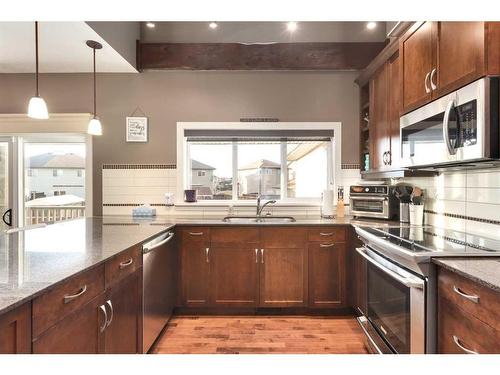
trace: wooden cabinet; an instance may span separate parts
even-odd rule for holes
[[[261,228],[261,243],[260,286],[260,307],[283,307],[306,306],[308,301],[308,265],[306,243],[307,233],[305,228],[287,227]]]
[[[73,312],[34,339],[33,344],[33,353],[38,354],[95,354],[104,352],[104,331],[106,327],[107,317],[104,306],[105,302],[103,293],[92,300],[83,307]]]
[[[142,312],[140,300],[139,287],[142,275],[142,268],[140,271],[133,274],[110,288],[106,295],[106,301],[105,303],[109,313],[107,326],[104,331],[105,353],[112,354],[134,354],[139,352],[139,331],[138,323]]]
[[[370,170],[380,170],[392,168],[398,165],[400,157],[399,146],[400,141],[399,130],[400,97],[399,72],[399,54],[396,53],[377,71],[369,83],[369,90],[370,131],[369,135],[370,159]]]
[[[30,302],[1,315],[0,316],[0,354],[26,354],[31,353],[31,304]]]
[[[401,83],[402,105],[405,111],[416,108],[427,102],[431,99],[430,74],[433,67],[433,52],[432,48],[433,44],[432,22],[422,22],[412,27],[400,40],[400,55],[403,63],[403,67],[401,73]]]
[[[181,237],[182,257],[181,255],[182,269],[182,287],[183,303],[187,306],[209,306],[209,300],[210,260],[211,256],[210,252],[209,229],[205,227],[189,227],[182,229]]]
[[[498,22],[432,22],[428,21],[415,23],[400,39],[400,54],[402,61],[401,73],[402,113],[406,113],[486,75],[496,75],[500,73],[500,56],[498,45],[500,41],[500,27]]]
[[[485,287],[445,269],[439,268],[438,273],[438,352],[447,354],[482,353],[500,353],[500,293]]]
[[[309,243],[309,306],[314,307],[330,308],[337,307],[344,307],[346,300],[345,292],[346,284],[346,243],[322,242],[317,243]]]
[[[220,246],[215,245],[211,247],[211,264],[210,279],[211,305],[216,306],[239,307],[255,307],[258,303],[258,289],[259,253],[258,249],[254,246],[242,244],[229,247]]]

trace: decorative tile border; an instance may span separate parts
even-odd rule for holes
[[[360,169],[360,164],[356,163],[344,163],[346,164],[341,164],[341,169]]]
[[[441,215],[447,217],[460,219],[478,222],[486,223],[491,224],[500,225],[500,221],[499,220],[495,220],[480,218],[463,215],[448,213],[441,213],[431,210],[424,210],[424,213],[437,215]]]
[[[176,169],[176,164],[103,164],[101,169]]]

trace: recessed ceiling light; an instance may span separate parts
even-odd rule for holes
[[[378,23],[371,21],[373,22],[368,22],[366,25],[367,29],[372,30],[376,28],[377,24]]]
[[[294,32],[297,28],[297,22],[288,22],[287,25],[287,30],[291,32]]]
[[[211,29],[216,29],[218,26],[217,22],[211,22],[210,21],[209,26]]]
[[[147,22],[146,25],[148,28],[155,28],[155,23],[151,22]]]

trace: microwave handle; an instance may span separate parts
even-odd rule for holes
[[[454,109],[455,104],[454,100],[450,100],[447,105],[446,109],[445,110],[443,122],[443,138],[444,142],[446,145],[449,155],[455,155],[456,151],[451,144],[449,137],[449,119],[451,111]]]
[[[423,289],[424,285],[423,281],[406,278],[400,275],[371,258],[366,252],[366,248],[362,247],[360,248],[356,248],[356,252],[359,254],[370,263],[388,275],[396,280],[400,283],[409,288]]]

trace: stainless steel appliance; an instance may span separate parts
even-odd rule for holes
[[[474,82],[462,88],[405,115],[400,118],[400,135],[402,164],[406,167],[420,167],[456,165],[462,163],[469,163],[499,159],[499,79],[495,77],[487,77]]]
[[[169,231],[160,235],[143,245],[143,353],[147,353],[165,326],[172,315],[175,304],[177,285],[177,251],[174,242],[174,232]]]
[[[377,228],[359,226],[355,229],[364,246],[355,250],[367,261],[366,273],[367,305],[366,316],[359,317],[358,321],[366,334],[368,347],[375,353],[434,353],[436,349],[436,268],[431,261],[432,257],[500,256],[500,242],[455,231],[444,230],[430,226],[400,226]]]
[[[397,219],[399,212],[399,202],[394,193],[394,186],[384,185],[355,185],[350,187],[350,214],[356,217],[360,217],[386,219]]]

